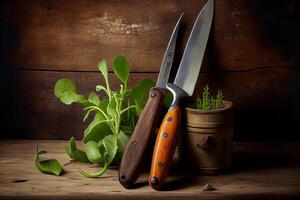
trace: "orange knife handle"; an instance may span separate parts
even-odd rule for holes
[[[181,115],[181,108],[180,106],[184,98],[188,96],[184,91],[173,84],[168,83],[167,88],[172,92],[173,96],[173,101],[171,106],[164,118],[161,125],[157,135],[154,151],[152,159],[151,170],[149,178],[149,183],[151,187],[159,191],[163,185],[168,174],[175,150],[179,136],[180,131]]]
[[[133,186],[141,172],[146,160],[151,157],[156,135],[156,129],[159,125],[159,121],[162,117],[164,106],[164,98],[167,92],[167,89],[157,88],[152,88],[149,92],[149,97],[147,102],[140,116],[136,125],[133,133],[124,151],[119,170],[119,181],[125,188],[129,188]]]

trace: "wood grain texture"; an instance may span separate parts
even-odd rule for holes
[[[145,1],[130,0],[88,1],[77,0],[71,1],[27,1],[13,0],[11,1],[2,1],[1,16],[1,48],[3,62],[12,67],[30,69],[51,70],[55,69],[71,71],[95,71],[94,66],[100,59],[105,58],[110,61],[118,53],[122,53],[127,56],[135,71],[144,72],[158,72],[163,55],[173,28],[179,15],[184,12],[183,26],[180,32],[180,37],[178,53],[182,52],[193,23],[198,12],[204,4],[205,0],[196,1],[192,0],[175,0],[161,1],[157,0]],[[247,70],[260,67],[285,66],[298,67],[299,41],[300,25],[299,16],[300,2],[281,0],[274,2],[269,0],[257,1],[248,0],[226,1],[215,0],[215,13],[210,40],[208,45],[204,71],[209,70],[211,63],[216,64],[221,71]],[[178,65],[178,57],[174,65]]]
[[[137,179],[148,160],[150,160],[153,152],[154,144],[157,135],[156,130],[163,116],[164,112],[164,98],[167,93],[167,89],[157,88],[155,87],[150,89],[149,96],[148,100],[137,122],[134,130],[132,134],[124,151],[119,171],[119,178],[120,182],[125,188],[129,188],[133,187]]]
[[[110,65],[115,54],[122,53],[128,58],[133,74],[131,85],[145,76],[155,81],[163,55],[176,20],[181,13],[185,14],[180,32],[174,67],[171,74],[173,78],[194,20],[205,1],[182,0],[168,0],[164,1],[154,0],[145,1],[131,0],[86,1],[82,0],[64,1],[45,0],[33,1],[10,0],[0,2],[0,87],[2,94],[0,99],[1,107],[0,125],[5,133],[1,137],[48,139],[65,139],[73,135],[80,139],[83,130],[81,108],[75,105],[68,107],[61,104],[53,97],[53,87],[56,80],[65,77],[73,79],[84,94],[93,91],[99,77],[96,66],[100,59],[106,58]],[[291,141],[300,138],[299,132],[300,128],[300,96],[298,90],[300,86],[299,72],[300,34],[300,2],[294,0],[262,1],[245,0],[227,1],[215,0],[215,14],[212,29],[195,94],[201,93],[203,85],[208,83],[214,91],[219,88],[223,89],[226,98],[234,102],[236,110],[235,140],[270,140]],[[119,83],[115,82],[113,84],[116,88]],[[290,134],[284,135],[284,130]]]
[[[167,191],[159,192],[152,189],[146,184],[147,178],[146,174],[139,179],[140,184],[137,188],[130,190],[125,189],[118,183],[117,174],[117,169],[110,169],[102,178],[96,179],[91,179],[81,176],[77,171],[78,166],[91,171],[98,169],[98,166],[78,163],[74,162],[70,162],[64,151],[64,147],[68,141],[16,140],[0,141],[0,178],[0,199],[70,199],[74,200],[79,199],[129,199],[171,199],[175,200],[180,199],[206,199],[210,200],[221,199],[227,200],[248,199],[254,199],[261,200],[270,199],[283,199],[287,200],[294,199],[299,199],[300,195],[300,166],[299,159],[300,153],[299,144],[262,144],[240,143],[234,145],[234,169],[229,173],[216,176],[198,176],[190,172],[186,173],[173,170],[173,174],[168,180],[169,187]],[[65,174],[59,177],[42,174],[35,169],[34,162],[37,144],[41,150],[47,150],[49,153],[41,158],[55,158],[59,160],[65,169]],[[217,190],[208,192],[202,191],[202,187],[208,182],[218,189]]]
[[[89,124],[83,123],[83,117],[82,106],[78,104],[68,106],[62,103],[54,94],[54,86],[57,80],[64,78],[68,78],[75,82],[78,93],[82,94],[87,97],[90,92],[95,92],[95,88],[97,84],[105,84],[104,80],[100,73],[92,73],[88,72],[84,73],[70,72],[57,72],[8,70],[0,73],[3,83],[1,87],[6,94],[1,100],[2,105],[11,105],[1,107],[1,113],[6,113],[1,118],[2,128],[9,133],[0,136],[7,137],[45,139],[66,139],[71,137],[82,138],[84,128]],[[132,74],[130,78],[129,87],[131,87],[143,78],[156,79],[156,74],[151,73],[139,74]],[[120,83],[113,74],[109,73],[109,78],[111,82],[110,86],[113,90],[119,88]],[[20,133],[21,130],[25,131],[20,136]],[[8,82],[11,84],[4,84]],[[102,97],[105,98],[102,93]]]
[[[200,73],[198,85],[195,91],[196,95],[202,92],[202,86],[207,83],[211,86],[211,90],[215,92],[218,87],[224,91],[225,98],[234,102],[236,116],[235,135],[235,139],[240,140],[275,141],[292,141],[300,138],[297,130],[299,130],[300,107],[299,103],[300,99],[298,89],[300,86],[300,71],[295,69],[289,69],[273,68],[272,70],[268,69],[264,69],[247,72],[225,73]],[[66,106],[60,102],[53,94],[53,89],[56,81],[61,78],[69,78],[74,80],[79,92],[85,95],[92,91],[95,91],[95,85],[103,83],[102,78],[99,73],[84,72],[80,73],[74,72],[56,72],[17,70],[0,70],[0,88],[3,95],[0,99],[1,105],[0,109],[1,113],[1,128],[7,134],[1,134],[1,137],[14,138],[55,139],[68,139],[71,135],[81,139],[85,125],[82,122],[83,117],[81,107],[77,105]],[[156,82],[157,73],[132,73],[130,80],[130,86],[143,78],[149,78]],[[113,78],[112,88],[117,88],[120,83]],[[288,136],[282,133],[288,131]]]

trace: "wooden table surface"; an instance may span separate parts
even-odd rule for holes
[[[119,183],[117,177],[117,169],[110,169],[102,178],[96,179],[91,179],[81,176],[77,171],[78,167],[84,168],[91,171],[99,169],[97,166],[73,162],[69,162],[68,156],[64,153],[64,147],[67,141],[33,140],[1,140],[0,145],[0,198],[5,199],[122,199],[203,199],[216,199],[220,200],[231,199],[279,199],[283,200],[290,199],[300,199],[300,144],[295,143],[289,144],[268,144],[238,143],[234,144],[234,166],[232,171],[227,173],[213,176],[207,176],[195,175],[187,173],[176,173],[168,179],[168,191],[154,191],[145,183],[146,179],[146,174],[141,178],[137,188],[128,190],[123,188]],[[59,177],[55,176],[42,174],[35,169],[34,162],[37,145],[40,149],[49,151],[43,158],[57,158],[64,166],[66,173]],[[202,191],[203,186],[207,183],[212,185],[218,190],[212,191]]]

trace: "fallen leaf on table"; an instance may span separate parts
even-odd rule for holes
[[[44,151],[39,151],[37,147],[37,157],[36,155],[35,165],[38,170],[43,173],[49,174],[53,174],[57,176],[58,176],[62,173],[63,169],[61,165],[58,161],[54,159],[44,160],[41,161],[39,157],[41,154],[45,154],[48,152]]]

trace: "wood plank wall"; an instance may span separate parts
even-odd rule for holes
[[[145,78],[156,80],[163,54],[172,30],[179,15],[185,13],[183,24],[180,31],[180,37],[174,67],[177,67],[193,22],[199,10],[205,2],[204,0],[151,0],[147,1],[131,0],[110,0],[104,1],[82,0],[65,1],[45,0],[34,1],[2,0],[0,8],[0,88],[1,92],[0,103],[1,137],[10,138],[67,139],[72,135],[81,138],[83,130],[81,107],[76,105],[66,106],[59,102],[53,95],[53,88],[56,81],[65,77],[74,80],[80,92],[86,94],[95,89],[95,85],[104,82],[97,71],[97,62],[103,58],[111,62],[114,56],[121,53],[127,57],[131,66],[130,86]],[[300,3],[295,0],[215,0],[215,18],[197,88],[195,93],[199,94],[203,86],[208,83],[213,90],[222,89],[227,99],[235,102],[236,116],[235,139],[251,141],[292,141],[299,140],[300,123],[300,72],[299,67]],[[113,87],[118,87],[118,83],[114,78]]]

